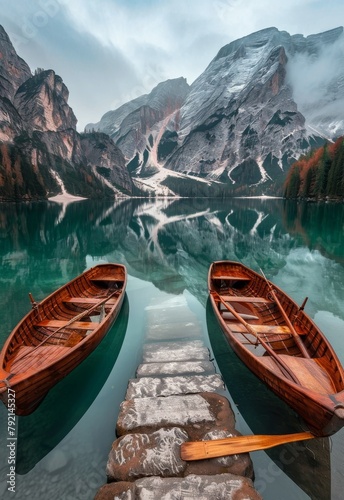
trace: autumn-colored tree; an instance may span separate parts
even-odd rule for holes
[[[321,199],[327,197],[333,198],[344,197],[344,138],[342,137],[333,143],[326,145],[312,152],[306,156],[301,157],[298,161],[293,164],[288,174],[285,185],[285,197],[299,197]]]

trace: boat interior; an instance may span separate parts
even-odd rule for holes
[[[322,393],[334,393],[344,389],[344,385],[341,374],[336,361],[319,331],[316,327],[298,307],[295,303],[279,290],[274,289],[279,301],[292,324],[293,333],[288,325],[280,308],[273,298],[268,284],[264,278],[241,268],[236,269],[217,266],[213,272],[211,281],[215,302],[223,321],[233,337],[255,356],[260,357],[260,363],[272,370],[286,376],[286,372],[280,365],[286,366],[288,372],[294,374],[294,380],[312,390]],[[309,357],[305,358],[302,351],[306,350]],[[282,363],[276,363],[275,354]],[[246,328],[245,322],[252,328]],[[300,349],[300,340],[302,344]]]
[[[95,332],[103,323],[116,306],[122,291],[125,278],[120,268],[118,273],[92,275],[88,277],[86,273],[79,278],[71,282],[38,304],[33,302],[33,309],[19,325],[6,352],[4,368],[14,374],[48,365],[56,358],[62,356],[86,337]]]

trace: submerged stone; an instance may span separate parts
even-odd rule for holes
[[[209,350],[204,345],[202,341],[195,340],[195,341],[166,342],[146,344],[143,350],[143,363],[156,362],[192,360],[209,360]]]

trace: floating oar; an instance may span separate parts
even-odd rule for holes
[[[311,432],[301,432],[300,433],[281,435],[258,435],[238,436],[215,440],[191,442],[186,442],[181,445],[181,458],[186,461],[199,460],[243,453],[267,449],[280,445],[293,442],[311,439],[315,437]]]
[[[310,359],[311,357],[308,352],[301,340],[298,334],[295,330],[288,316],[276,295],[271,284],[267,279],[262,269],[260,269],[261,273],[267,284],[269,288],[271,294],[273,298],[284,318],[295,340],[296,344],[300,350],[304,357]]]
[[[233,315],[240,323],[244,325],[247,331],[257,338],[257,342],[259,342],[269,354],[279,367],[285,376],[290,379],[297,384],[301,384],[300,383],[296,376],[290,369],[286,363],[278,356],[268,343],[264,341],[258,333],[254,330],[253,326],[246,322],[236,310],[232,307],[213,289],[210,293],[217,296],[221,302]]]

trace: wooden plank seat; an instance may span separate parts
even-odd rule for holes
[[[291,335],[291,332],[288,326],[268,325],[254,324],[249,325],[258,333],[270,335],[269,334],[275,335],[278,334],[287,335]],[[247,333],[247,330],[243,324],[236,322],[231,324],[230,322],[229,327],[232,331],[241,333],[242,332]]]
[[[68,321],[54,320],[44,320],[40,322],[35,324],[36,327],[60,328],[66,326],[67,328],[76,329],[88,330],[92,330],[98,327],[99,323],[96,322],[76,321],[72,323],[68,324],[69,322]]]
[[[268,299],[266,299],[262,297],[257,297],[237,296],[224,295],[220,297],[227,302],[232,302],[261,303],[271,303],[272,301]]]
[[[244,276],[237,276],[219,275],[217,276],[212,276],[212,279],[217,280],[235,280],[246,281],[250,281],[251,279],[251,278]]]
[[[90,278],[90,281],[99,282],[103,281],[110,282],[123,282],[124,280],[124,278],[111,276],[104,276],[97,278],[98,277]]]
[[[107,297],[97,298],[70,297],[65,299],[62,301],[66,303],[81,304],[86,304],[95,305],[103,300]],[[115,297],[111,297],[113,298],[109,298],[109,300],[105,302],[105,305],[115,305],[118,299]]]

